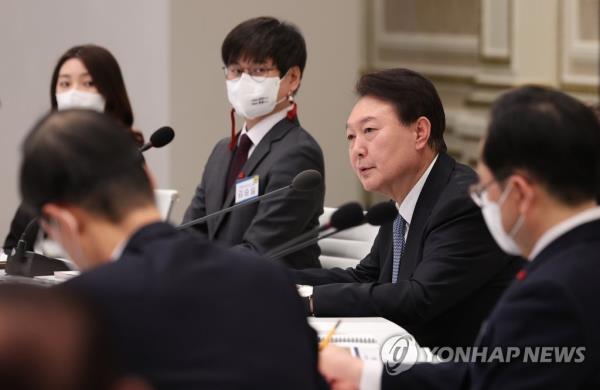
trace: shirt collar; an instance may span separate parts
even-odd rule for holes
[[[437,161],[438,156],[437,154],[430,164],[427,169],[422,175],[404,199],[400,205],[396,204],[399,213],[409,226],[411,221],[418,199],[426,181],[436,161]]]
[[[121,257],[130,237],[127,237],[120,241],[115,247],[112,252],[111,257],[110,256],[111,261],[117,261]]]
[[[600,219],[600,207],[594,207],[581,212],[559,223],[546,231],[536,242],[528,258],[528,260],[532,261],[549,245],[558,238],[569,231],[579,226],[592,221]]]
[[[246,123],[244,123],[241,133],[242,135],[245,134],[249,137],[253,144],[249,152],[249,155],[253,150],[273,127],[280,121],[285,118],[288,112],[294,105],[291,105],[287,107],[264,118],[257,123],[248,131],[246,127]],[[238,143],[240,138],[238,137]]]

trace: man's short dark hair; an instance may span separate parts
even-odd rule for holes
[[[600,148],[600,125],[591,109],[579,101],[559,91],[535,86],[526,86],[508,92],[500,97],[492,107],[490,124],[483,149],[482,158],[496,179],[502,181],[519,169],[524,171],[543,185],[556,198],[566,204],[573,205],[595,198],[600,176],[599,152]]]
[[[307,55],[305,41],[299,30],[295,26],[272,17],[257,17],[243,22],[230,31],[223,42],[221,51],[223,64],[229,65],[243,59],[247,59],[260,64],[270,58],[282,76],[292,67],[298,66],[302,74],[305,67]]]
[[[418,73],[407,69],[397,68],[365,74],[359,80],[356,86],[356,91],[360,97],[368,96],[377,98],[390,103],[394,105],[398,118],[402,124],[407,125],[414,123],[421,116],[425,117],[431,122],[431,133],[428,143],[433,150],[444,153],[447,149],[443,136],[445,128],[445,115],[441,100],[433,84],[427,79]]]
[[[130,210],[153,203],[153,191],[136,144],[123,126],[107,115],[87,110],[68,110],[49,113],[39,121],[27,136],[23,145],[23,158],[20,173],[20,189],[25,206],[40,214],[42,206],[47,203],[69,204],[78,206],[114,222],[120,222]]]

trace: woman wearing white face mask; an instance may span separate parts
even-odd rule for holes
[[[104,112],[106,101],[104,97],[99,93],[91,76],[81,60],[77,58],[71,58],[64,63],[59,70],[55,96],[58,110],[63,110],[73,108],[84,108]]]
[[[132,128],[134,118],[124,82],[120,68],[114,56],[105,48],[94,45],[79,45],[68,49],[58,60],[53,70],[50,87],[51,110],[60,110],[72,108],[85,108],[107,113],[130,129],[131,135],[140,146],[145,142],[142,133]],[[17,244],[20,237],[27,225],[36,216],[25,210],[20,205],[11,223],[10,229],[3,246],[5,253],[9,253]],[[28,250],[33,250],[34,242],[39,230],[34,225],[25,238]]]
[[[195,195],[184,216],[185,223],[229,206],[289,185],[294,177],[304,170],[313,169],[324,175],[324,163],[321,149],[315,140],[299,123],[294,97],[299,88],[306,61],[306,48],[304,39],[296,27],[271,17],[259,17],[242,22],[229,33],[223,42],[221,50],[227,95],[231,109],[231,137],[223,139],[215,146],[204,168],[204,175]],[[289,240],[318,226],[318,216],[322,213],[324,186],[320,185],[313,191],[293,192],[265,200],[230,213],[227,217],[209,219],[207,223],[194,226],[201,235],[228,246],[237,246],[263,253]],[[288,265],[295,268],[319,267],[319,248],[316,244],[281,259]],[[244,120],[241,128],[235,126],[235,113]]]

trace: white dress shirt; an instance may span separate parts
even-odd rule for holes
[[[423,188],[426,181],[438,157],[437,154],[426,170],[419,179],[409,192],[401,204],[395,203],[399,213],[406,222],[406,227],[404,231],[404,239],[406,240],[414,211],[418,200]]]
[[[125,248],[129,241],[130,237],[125,237],[127,238],[122,239],[113,249],[110,257],[111,261],[117,261],[122,255]]]
[[[535,244],[528,258],[529,261],[533,261],[537,255],[550,244],[558,238],[569,231],[579,226],[592,221],[600,219],[600,207],[594,207],[579,213],[563,221],[552,227],[542,234]]]
[[[288,111],[292,109],[293,105],[287,107],[264,118],[257,123],[249,130],[247,130],[246,123],[244,123],[240,136],[238,139],[238,145],[241,135],[245,134],[249,137],[252,142],[252,146],[250,148],[248,152],[248,157],[249,159],[256,147],[260,142],[273,127],[280,121],[286,117]]]

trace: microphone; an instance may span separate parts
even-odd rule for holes
[[[365,216],[366,222],[374,226],[380,226],[389,223],[393,222],[398,215],[398,210],[393,202],[381,202],[371,207]]]
[[[381,202],[371,207],[363,218],[362,211],[360,219],[343,219],[349,223],[338,228],[334,226],[335,230],[299,243],[295,243],[300,240],[295,239],[283,245],[281,245],[287,248],[277,252],[273,251],[269,252],[266,256],[270,259],[274,259],[282,257],[295,252],[315,243],[324,238],[328,237],[346,229],[368,223],[375,226],[379,226],[393,221],[399,213],[393,203],[389,202]]]
[[[337,230],[344,230],[348,228],[363,223],[364,215],[362,206],[356,202],[351,202],[341,206],[334,212],[332,214],[328,222],[318,228],[318,232],[333,228]]]
[[[343,205],[333,212],[329,220],[323,224],[288,241],[264,253],[265,257],[270,258],[285,250],[297,244],[316,237],[322,232],[333,228],[337,231],[352,227],[362,223],[364,218],[363,208],[358,202],[351,202]]]
[[[26,238],[32,229],[37,226],[38,216],[29,222],[20,237],[15,251],[7,258],[6,267],[6,275],[31,277],[45,275],[53,275],[55,271],[69,271],[70,267],[65,262],[61,260],[45,256],[41,254],[26,250],[27,245]]]
[[[149,149],[153,147],[158,148],[162,147],[170,143],[174,138],[175,134],[172,128],[168,126],[164,126],[155,131],[150,137],[150,140],[142,146],[140,147],[139,151],[144,152]]]
[[[207,215],[177,226],[176,229],[181,230],[203,223],[212,218],[232,211],[240,207],[246,206],[260,201],[273,196],[279,193],[290,189],[296,191],[304,192],[313,190],[321,184],[322,178],[321,174],[316,170],[310,169],[301,172],[295,176],[290,185],[286,186],[237,204]]]

